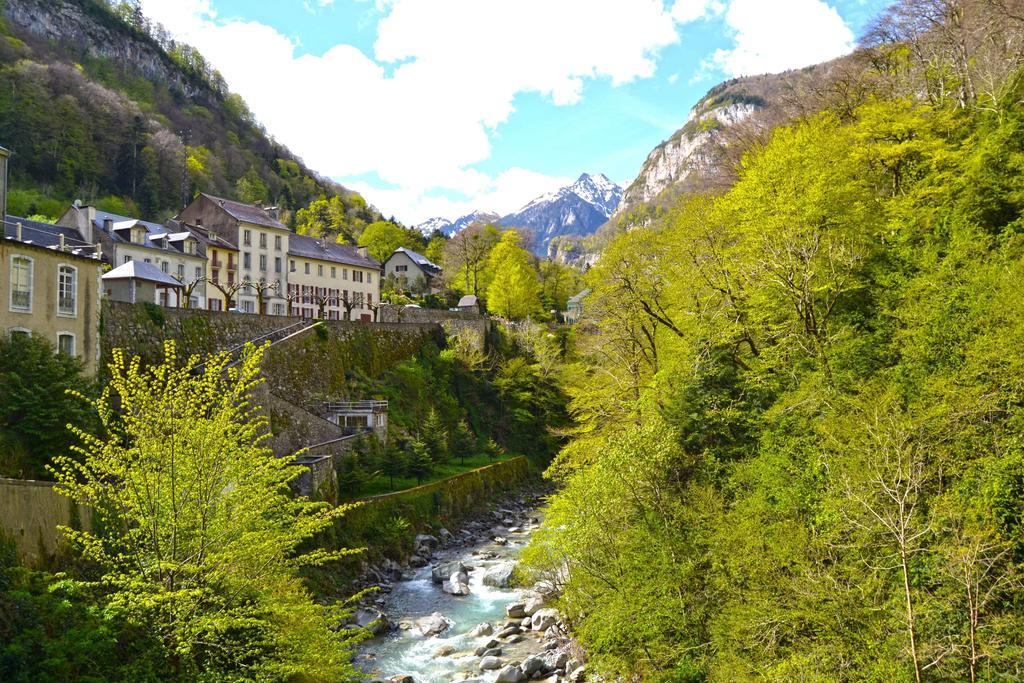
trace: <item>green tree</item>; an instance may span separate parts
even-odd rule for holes
[[[433,462],[439,464],[447,462],[450,458],[448,431],[435,408],[431,407],[428,412],[426,418],[423,422],[420,431],[420,439],[425,446]]]
[[[335,679],[352,675],[347,653],[347,636],[335,628],[342,614],[337,608],[317,605],[302,585],[297,569],[344,555],[350,551],[300,550],[301,545],[343,515],[347,506],[332,508],[290,495],[287,485],[299,472],[262,445],[268,434],[265,419],[252,399],[264,350],[249,347],[239,365],[230,368],[227,353],[207,358],[201,375],[193,375],[198,356],[179,364],[173,342],[167,342],[163,364],[145,368],[115,349],[108,383],[99,399],[91,402],[104,429],[97,436],[78,430],[81,460],[59,457],[53,469],[61,491],[75,501],[91,505],[102,522],[94,531],[65,530],[70,539],[97,568],[112,591],[111,608],[120,617],[158,636],[177,675],[186,678],[280,679],[300,675]]]
[[[2,475],[29,479],[48,478],[46,467],[54,457],[67,454],[76,440],[67,428],[69,424],[76,428],[90,428],[95,423],[87,406],[68,391],[86,394],[93,392],[93,383],[83,375],[84,365],[79,358],[57,353],[49,341],[39,335],[5,334],[0,337],[0,442],[3,448]]]
[[[425,443],[419,439],[412,439],[409,443],[408,471],[409,475],[416,478],[418,484],[422,484],[423,480],[433,472],[435,464]]]
[[[515,231],[506,231],[488,257],[488,269],[492,274],[487,290],[487,305],[490,310],[503,317],[513,320],[518,320],[540,311],[540,284],[529,253],[520,246],[521,238]]]
[[[399,247],[404,247],[418,251],[423,249],[422,237],[412,231],[401,227],[389,221],[377,221],[366,226],[359,238],[359,245],[367,247],[369,255],[382,263]]]
[[[404,450],[395,446],[389,444],[383,450],[381,462],[381,469],[384,475],[389,478],[389,486],[393,491],[395,488],[395,477],[403,476],[409,468],[408,459]]]
[[[460,459],[461,464],[465,465],[465,458],[473,456],[476,452],[477,440],[475,436],[465,420],[460,420],[451,436],[452,450]]]

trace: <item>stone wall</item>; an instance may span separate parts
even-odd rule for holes
[[[36,567],[46,566],[57,553],[61,540],[58,526],[68,526],[74,528],[87,528],[91,521],[91,511],[88,507],[78,505],[57,492],[52,483],[26,480],[0,479],[0,526],[5,536],[13,539],[19,559],[26,565]]]
[[[422,324],[429,323],[440,325],[448,337],[460,337],[466,340],[482,351],[485,350],[491,323],[488,318],[478,313],[469,311],[454,311],[441,309],[411,308],[399,305],[383,304],[378,309],[378,319],[382,322],[418,323]]]

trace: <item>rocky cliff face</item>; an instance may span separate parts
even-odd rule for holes
[[[126,35],[125,26],[114,23],[107,14],[90,0],[71,2],[64,0],[5,0],[2,5],[4,18],[23,33],[27,33],[44,41],[52,41],[59,44],[65,52],[71,51],[109,60],[148,79],[165,83],[190,98],[204,95],[204,89],[191,82],[147,35]]]

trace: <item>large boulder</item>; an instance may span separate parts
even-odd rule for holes
[[[422,534],[417,534],[414,539],[414,546],[417,550],[421,548],[425,548],[432,551],[438,547],[439,543],[438,539],[432,535]]]
[[[453,623],[438,612],[436,612],[428,616],[418,619],[416,623],[417,628],[422,635],[428,637],[437,635],[447,630]]]
[[[386,616],[378,610],[367,608],[359,608],[353,615],[356,625],[369,631],[374,635],[379,635],[389,629],[391,625]]]
[[[543,595],[535,593],[531,593],[526,596],[524,603],[524,610],[527,616],[532,617],[537,612],[543,608],[546,603],[546,599]]]
[[[527,677],[519,667],[513,664],[509,664],[500,670],[496,679],[496,683],[520,683],[523,681],[527,680]]]
[[[495,670],[499,669],[503,666],[503,662],[499,657],[493,656],[487,656],[482,658],[479,664],[479,669],[482,671]]]
[[[433,582],[439,584],[443,583],[456,573],[468,573],[469,568],[459,560],[436,564],[432,567],[431,576]]]
[[[490,623],[481,623],[469,632],[469,636],[474,638],[478,637],[489,636],[494,633],[494,629]]]
[[[483,577],[483,584],[500,588],[506,588],[512,585],[514,572],[516,563],[511,561],[501,563],[487,570]]]
[[[535,655],[527,658],[520,664],[520,668],[527,677],[530,678],[536,673],[544,671],[545,667],[545,661],[539,656]]]
[[[525,610],[525,602],[514,602],[508,604],[506,607],[506,613],[509,618],[523,618],[527,616]]]
[[[558,611],[552,608],[544,608],[535,612],[532,618],[532,627],[534,630],[541,631],[545,630],[556,624],[559,620],[559,615]]]
[[[543,670],[547,672],[564,669],[569,659],[569,655],[565,651],[557,650],[542,652],[538,657],[542,658],[544,665]]]
[[[442,590],[450,594],[458,596],[470,595],[470,589],[468,583],[468,575],[464,572],[457,572],[452,574],[449,580],[442,585]]]

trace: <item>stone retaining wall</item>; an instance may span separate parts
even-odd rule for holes
[[[20,562],[32,567],[47,566],[57,553],[61,541],[58,527],[87,528],[91,523],[91,508],[78,505],[56,491],[52,483],[26,480],[0,479],[0,526],[5,536],[13,539]]]

